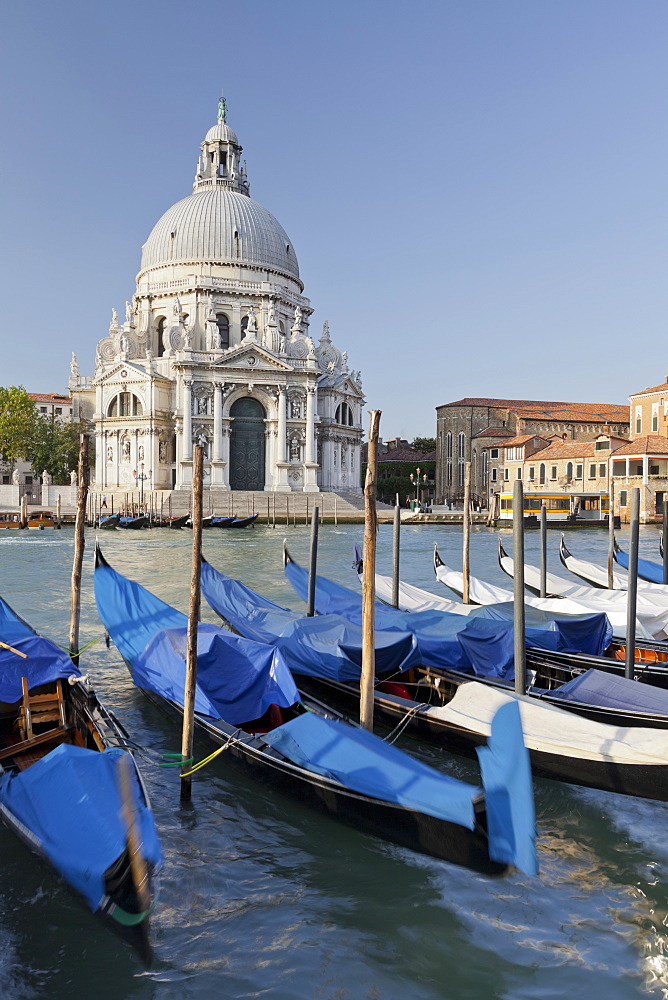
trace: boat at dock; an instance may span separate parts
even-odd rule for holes
[[[0,529],[21,529],[21,521],[19,513],[14,512],[0,512]]]
[[[50,864],[109,927],[134,947],[147,964],[150,959],[149,916],[155,902],[154,878],[161,864],[162,856],[146,790],[128,746],[128,738],[112,714],[106,710],[68,655],[49,640],[40,636],[0,597],[0,817],[34,853]]]
[[[226,748],[224,761],[242,768],[246,773],[347,824],[400,845],[490,874],[501,874],[511,863],[531,873],[536,869],[532,791],[516,707],[493,718],[489,750],[480,750],[483,790],[451,778],[419,762],[366,731],[344,723],[338,714],[312,699],[301,698],[284,658],[274,648],[238,636],[203,622],[199,625],[195,727],[213,746]],[[142,692],[177,721],[183,716],[187,617],[112,569],[97,548],[94,590],[100,616]],[[488,802],[483,789],[491,777],[489,765],[495,770],[496,796]]]
[[[51,511],[31,511],[28,515],[27,528],[34,530],[43,530],[46,528],[54,528],[56,523],[54,516]]]

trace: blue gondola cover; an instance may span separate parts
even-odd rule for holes
[[[0,597],[0,640],[27,655],[26,659],[0,647],[0,701],[11,703],[18,701],[22,696],[21,678],[26,675],[30,688],[74,675],[80,677],[80,671],[73,663],[68,654],[51,641],[38,635],[34,631],[4,600]]]
[[[668,715],[668,690],[641,683],[625,677],[590,668],[581,675],[550,692],[551,697],[567,701],[580,702],[625,710]]]
[[[122,805],[119,792],[118,760],[127,752],[116,748],[98,752],[63,743],[25,771],[0,776],[0,803],[37,838],[51,863],[72,886],[83,895],[93,911],[98,910],[104,895],[104,873],[122,853],[126,845],[126,831],[120,815]],[[163,859],[151,812],[147,807],[133,767],[133,782],[144,858],[157,866]]]
[[[658,584],[663,584],[663,565],[649,560],[638,558],[638,575],[641,579]],[[628,553],[617,547],[614,553],[615,560],[619,565],[628,570],[629,560]]]

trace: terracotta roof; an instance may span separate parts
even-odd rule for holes
[[[646,388],[630,394],[631,398],[644,394],[658,392],[662,390],[666,391],[668,394],[668,380],[663,383],[654,387]]]
[[[473,438],[492,437],[496,438],[507,437],[511,437],[514,435],[514,431],[510,428],[489,426],[473,435]]]
[[[532,434],[522,435],[503,442],[503,448],[511,447],[521,445],[540,437],[542,437],[535,433]],[[547,440],[543,438],[542,440]]]
[[[531,408],[512,410],[519,417],[525,419],[535,419],[556,420],[574,422],[598,422],[606,424],[611,421],[629,423],[629,406],[610,406],[590,404],[565,404],[551,409]]]
[[[664,454],[668,455],[668,437],[652,435],[647,435],[636,438],[632,441],[628,442],[616,449],[613,455],[615,458],[621,455],[630,456],[648,454]]]
[[[547,447],[531,456],[531,461],[547,462],[553,459],[576,458],[584,458],[596,456],[595,442],[591,441],[556,441]]]
[[[435,451],[424,453],[411,449],[392,449],[386,453],[378,456],[378,462],[409,462],[418,464],[423,461],[434,461],[436,453]]]
[[[72,400],[70,396],[54,393],[43,394],[37,393],[29,393],[26,394],[36,403],[58,403],[71,404]]]
[[[629,421],[629,407],[621,404],[591,403],[579,403],[564,401],[541,401],[500,399],[483,397],[467,398],[437,407],[437,409],[458,406],[471,406],[504,408],[527,416],[531,414],[554,418],[554,414],[560,412],[576,414],[582,414],[578,417],[561,417],[561,419],[584,419],[583,414],[587,414],[591,417],[597,416],[603,420],[615,419]]]

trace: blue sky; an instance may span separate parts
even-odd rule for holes
[[[161,213],[190,192],[200,141],[215,119],[218,94],[225,89],[231,123],[244,147],[253,197],[271,210],[291,237],[314,312],[311,331],[317,338],[327,318],[335,341],[363,374],[368,406],[382,409],[381,433],[385,438],[435,433],[434,406],[466,396],[624,402],[629,392],[661,382],[668,373],[666,268],[668,261],[666,98],[668,91],[668,5],[662,0],[448,0],[408,3],[340,0],[335,4],[258,0],[236,3],[68,0],[4,5],[0,17],[4,49],[0,72],[3,99],[1,384],[23,384],[31,391],[65,390],[73,349],[85,374],[92,371],[96,341],[106,334],[113,305],[121,315],[132,293],[142,245]]]

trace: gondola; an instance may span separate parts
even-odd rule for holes
[[[213,527],[213,515],[209,515],[201,518],[201,525],[203,529],[207,529]],[[185,522],[184,526],[187,527],[192,528],[192,518],[189,513]]]
[[[231,525],[228,527],[235,528],[245,528],[251,525],[253,525],[258,516],[257,513],[244,518],[235,518]]]
[[[337,704],[345,693],[345,711],[359,703],[361,645],[352,648],[353,632],[348,632],[343,641],[336,642],[336,632],[327,621],[341,616],[304,617],[272,603],[237,580],[231,579],[203,560],[202,569],[202,592],[213,610],[238,634],[275,646],[288,659],[293,673],[297,675],[300,687]],[[501,662],[489,657],[488,637],[501,622],[490,622],[482,643],[483,655],[479,656],[480,647],[464,639],[465,662],[461,662],[458,669],[435,668],[412,657],[402,662],[383,643],[396,633],[375,629],[375,695],[379,716],[396,723],[407,717],[406,731],[448,746],[449,732],[422,711],[424,707],[446,704],[459,684],[473,680],[507,689],[514,681],[513,661],[507,644]],[[561,667],[548,661],[534,670],[528,696],[608,725],[668,729],[668,693],[652,690],[624,678],[613,677],[591,668],[583,676],[580,668]],[[302,629],[313,632],[320,622],[321,646],[303,646]],[[385,698],[389,694],[413,701],[408,708],[404,702]]]
[[[626,638],[627,596],[626,591],[616,590],[606,590],[569,582],[548,572],[547,577],[547,591],[553,595],[558,594],[560,603],[573,602],[580,607],[603,611],[609,616],[615,637],[622,639]],[[636,638],[652,642],[664,641],[668,635],[668,605],[664,599],[644,591],[639,593],[636,608]],[[540,569],[525,563],[525,586],[535,593],[540,593]],[[514,577],[514,561],[505,551],[499,539],[499,566],[509,577]],[[443,579],[438,570],[439,579]]]
[[[119,722],[100,703],[93,690],[66,653],[50,641],[38,635],[4,600],[0,599],[0,817],[32,851],[54,867],[99,918],[136,949],[147,964],[150,960],[149,916],[155,901],[154,877],[163,860],[147,793]],[[128,828],[120,812],[128,804],[135,818]],[[126,769],[126,791],[121,793],[120,768]]]
[[[120,515],[116,514],[105,516],[99,516],[97,527],[107,529],[114,529],[119,526]]]
[[[663,564],[656,563],[652,561],[638,558],[637,563],[637,574],[640,579],[650,583],[664,585],[663,576]],[[614,542],[614,559],[622,568],[628,571],[629,559],[628,553],[622,550],[615,539]]]
[[[152,527],[160,528],[179,529],[185,526],[190,518],[190,514],[186,514],[179,516],[157,518],[151,522]]]
[[[574,557],[568,549],[562,534],[560,542],[559,554],[562,564],[572,573],[597,588],[608,590],[608,573],[607,568],[585,560]],[[639,579],[637,583],[638,596],[644,601],[651,600],[668,610],[668,585]],[[615,570],[613,574],[613,589],[626,591],[628,587],[628,573]]]
[[[450,696],[447,687],[452,679],[443,679],[445,704],[428,707],[427,712],[442,722],[449,737],[448,748],[467,755],[485,734],[490,713],[501,704],[517,703],[520,709],[525,742],[534,774],[557,780],[645,798],[668,801],[668,730],[658,728],[626,727],[599,723],[502,687],[481,684],[476,680],[459,680]],[[341,608],[345,601],[344,588],[318,576],[315,589],[315,605],[325,610],[335,603]],[[308,573],[291,560],[286,563],[286,574],[300,596],[304,596]]]
[[[480,756],[483,784],[491,779],[490,765],[497,769],[495,801],[486,802],[485,792],[431,769],[364,730],[344,724],[337,714],[314,701],[302,702],[286,663],[275,649],[237,636],[205,622],[198,627],[198,655],[195,724],[198,734],[216,747],[225,747],[224,761],[351,826],[421,852],[491,874],[502,873],[510,863],[535,872],[534,820],[530,777],[516,708],[493,719],[489,753],[482,748]],[[113,570],[96,548],[95,591],[100,616],[141,690],[172,718],[182,719],[187,617]]]
[[[118,527],[125,529],[134,529],[136,530],[144,528],[149,526],[149,516],[143,515],[136,517],[121,515],[119,518]]]
[[[232,516],[218,517],[213,516],[212,521],[212,527],[221,528],[226,528],[230,527],[237,519],[233,514]]]

